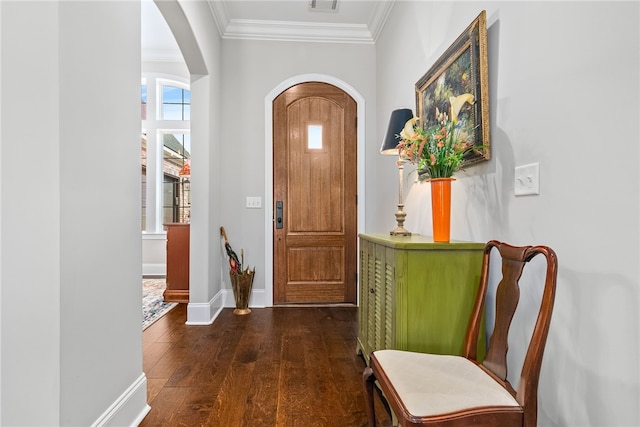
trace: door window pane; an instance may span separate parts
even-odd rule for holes
[[[308,149],[322,149],[322,125],[308,125]]]

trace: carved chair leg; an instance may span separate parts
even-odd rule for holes
[[[369,427],[375,427],[375,420],[374,397],[374,383],[376,379],[371,368],[370,367],[366,367],[363,373],[362,382],[363,384],[366,403],[366,410],[368,422]]]

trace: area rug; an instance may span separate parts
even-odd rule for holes
[[[166,287],[165,279],[149,279],[145,278],[143,281],[143,298],[142,302],[143,310],[143,330],[144,330],[158,320],[172,309],[176,307],[177,303],[169,302],[171,303],[164,302],[163,297],[163,293]]]

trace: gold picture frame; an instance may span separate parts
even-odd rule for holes
[[[474,103],[465,105],[457,118],[470,136],[469,141],[476,148],[467,152],[464,159],[463,167],[490,159],[488,77],[486,11],[483,10],[480,14],[417,82],[415,86],[416,92],[416,110],[421,126],[425,129],[436,123],[436,108],[442,112],[450,112],[449,97],[471,92],[474,96]]]

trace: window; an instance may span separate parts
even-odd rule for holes
[[[147,74],[143,79],[141,86],[141,106],[142,132],[141,144],[142,214],[141,223],[142,231],[148,233],[162,233],[165,223],[185,223],[190,221],[190,167],[191,153],[190,130],[190,92],[188,86],[184,83]]]
[[[145,83],[144,82],[141,86],[141,118],[143,121],[146,120],[147,116],[147,87]]]
[[[308,125],[308,149],[322,149],[322,125]]]
[[[162,85],[162,119],[167,120],[190,120],[190,91],[185,89],[169,85]]]
[[[183,133],[172,133],[170,134],[163,134],[163,174],[164,178],[163,191],[163,223],[185,223],[189,222],[190,209],[190,135]]]

